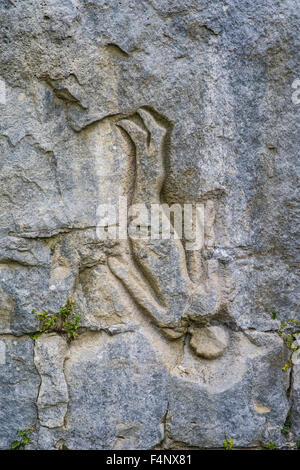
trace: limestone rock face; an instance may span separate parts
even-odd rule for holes
[[[291,410],[292,410],[291,415],[291,420],[292,428],[294,432],[297,437],[299,435],[300,423],[300,361],[299,350],[293,354],[293,372],[291,392],[292,405]]]
[[[216,1],[212,0],[50,0],[1,0],[0,9],[0,449],[10,448],[18,430],[33,426],[28,449],[157,449],[222,448],[225,435],[232,438],[235,447],[262,448],[272,441],[279,447],[293,447],[300,438],[300,383],[297,353],[289,348],[285,336],[300,344],[292,334],[297,328],[281,325],[286,320],[300,321],[297,263],[297,169],[298,157],[297,126],[299,118],[300,92],[298,3],[293,0]],[[32,310],[55,315],[71,296],[80,321],[79,336],[70,341],[61,329],[36,336],[40,326]],[[280,432],[288,421],[288,433]]]
[[[217,326],[213,326],[209,327],[205,327],[201,328],[191,329],[192,337],[190,343],[191,348],[194,350],[197,355],[206,359],[215,359],[223,354],[227,346],[228,342],[227,335],[226,331],[222,328]]]
[[[42,425],[51,428],[63,426],[68,402],[68,390],[66,381],[64,375],[64,364],[68,351],[66,341],[60,336],[53,334],[45,334],[36,339],[34,361],[41,379],[41,383],[37,403],[39,420]]]

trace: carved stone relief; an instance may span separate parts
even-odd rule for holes
[[[249,2],[201,2],[158,0],[24,2],[3,0],[0,4],[4,42],[0,52],[0,446],[6,450],[17,437],[16,431],[34,425],[28,449],[157,449],[222,448],[225,433],[237,448],[261,448],[273,441],[279,448],[299,441],[299,374],[295,360],[277,331],[293,314],[299,322],[299,300],[296,266],[297,252],[296,183],[297,147],[295,140],[297,67],[296,40],[296,2],[253,1]],[[80,320],[79,336],[70,343],[57,331],[37,336],[38,320],[31,311],[57,313],[70,296]],[[289,412],[291,424],[287,438],[281,431]]]

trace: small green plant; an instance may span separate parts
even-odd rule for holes
[[[286,436],[289,434],[290,430],[288,428],[284,427],[281,429],[281,433]]]
[[[233,445],[233,441],[230,437],[228,440],[225,434],[225,439],[223,443],[223,448],[224,446],[225,450],[232,450]]]
[[[56,244],[54,242],[50,244],[50,250],[52,254],[53,254],[56,248]]]
[[[295,340],[297,339],[297,335],[300,334],[300,321],[295,321],[297,319],[293,318],[285,321],[280,321],[280,327],[277,333],[282,338],[290,352],[292,353],[298,350],[300,346],[295,346]],[[292,366],[291,358],[283,365],[282,370],[285,371]],[[272,312],[272,318],[274,321],[277,317],[276,312]]]
[[[17,435],[20,439],[21,440],[16,440],[12,442],[11,447],[12,450],[24,450],[26,446],[30,441],[30,435],[34,430],[35,429],[31,426],[29,424],[25,430],[19,430],[17,431]]]
[[[50,314],[46,311],[41,312],[37,312],[33,308],[32,313],[34,313],[35,317],[40,323],[40,327],[38,331],[29,335],[34,341],[43,333],[56,332],[65,336],[70,341],[74,339],[78,336],[78,330],[80,323],[80,319],[81,319],[79,315],[74,314],[74,305],[72,299],[73,298],[69,298],[64,306],[55,314]]]
[[[296,449],[299,450],[300,450],[300,440],[297,440],[296,443]]]
[[[289,434],[291,425],[290,416],[290,411],[287,415],[285,422],[282,429],[281,428],[281,433],[286,436]]]
[[[29,334],[29,336],[32,340],[36,341],[35,340],[43,333],[39,331],[37,332],[36,332]]]
[[[276,446],[276,444],[272,442],[268,442],[266,446],[268,450],[274,450],[274,449]]]

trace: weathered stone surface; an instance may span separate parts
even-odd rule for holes
[[[282,346],[281,341],[276,334],[270,333],[266,342],[263,337],[264,333],[255,333],[255,345],[244,334],[232,332],[229,345],[222,357],[215,360],[195,360],[187,347],[181,365],[175,369],[169,380],[169,400],[168,417],[166,421],[166,446],[185,448],[190,446],[200,448],[222,447],[225,434],[231,437],[237,447],[255,447],[271,441],[279,445],[283,442],[280,425],[285,420],[289,407],[286,393],[288,385],[288,381],[277,364],[282,362]]]
[[[300,356],[299,350],[293,354],[293,374],[292,378],[291,397],[292,401],[291,414],[291,419],[292,429],[294,433],[296,440],[299,440],[300,436]]]
[[[226,331],[222,327],[216,326],[209,326],[211,327],[195,328],[191,328],[190,331],[192,337],[190,341],[190,345],[197,355],[206,359],[215,359],[223,354],[226,348],[228,343],[228,339]]]
[[[0,335],[0,421],[1,425],[0,430],[0,449],[9,449],[12,442],[18,438],[16,434],[18,430],[27,428],[28,425],[35,425],[37,421],[36,401],[40,383],[40,379],[33,362],[34,353],[32,340],[27,337],[16,338],[11,335]]]
[[[41,383],[37,400],[38,413],[40,425],[52,428],[63,426],[65,417],[67,411],[68,397],[68,390],[64,372],[64,364],[68,354],[68,348],[65,339],[53,333],[40,335],[35,342],[35,348],[34,361],[41,379]]]
[[[297,186],[299,89],[295,80],[299,79],[299,5],[293,0],[214,1],[210,0],[112,0],[108,2],[100,0],[2,0],[0,6],[0,383],[0,448],[7,449],[16,437],[15,430],[37,425],[30,442],[33,449],[222,447],[225,432],[237,446],[258,448],[270,441],[281,447],[286,442],[281,430],[290,409],[292,425],[289,442],[299,439],[299,365],[281,370],[291,354],[277,334],[282,319],[300,319],[297,264]],[[131,237],[122,241],[102,239],[96,229],[100,217],[99,204],[116,204],[122,195],[129,204],[201,204],[205,221],[203,246],[191,251],[192,237],[144,240]],[[69,345],[59,334],[40,336],[35,345],[27,335],[39,329],[31,309],[56,313],[70,295],[81,318],[80,336]],[[141,232],[148,233],[148,222],[140,226]]]
[[[167,407],[167,372],[158,362],[150,346],[141,334],[128,333],[111,337],[104,333],[83,334],[79,341],[73,343],[70,350],[70,357],[66,364],[66,373],[69,386],[69,407],[65,434],[67,447],[71,449],[149,449],[163,439],[162,421]]]

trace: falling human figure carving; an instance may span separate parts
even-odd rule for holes
[[[130,250],[123,250],[116,255],[108,257],[108,265],[112,272],[124,285],[136,302],[169,337],[174,338],[179,337],[184,334],[190,319],[203,323],[214,316],[220,308],[219,294],[216,282],[196,283],[191,280],[188,274],[185,251],[181,240],[172,238],[166,239],[140,238],[131,236],[129,232],[129,240]],[[159,204],[161,200],[161,192],[165,178],[164,157],[164,142],[167,130],[154,116],[149,110],[139,109],[134,117],[118,121],[117,126],[121,128],[131,140],[134,145],[136,162],[135,183],[132,204],[143,204],[149,209],[152,204]],[[148,226],[139,228],[148,234]]]

